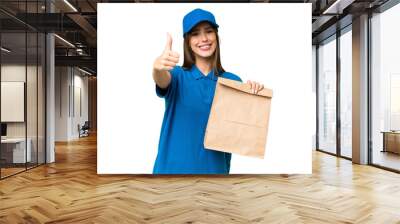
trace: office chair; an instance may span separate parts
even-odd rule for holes
[[[85,121],[84,125],[81,127],[79,127],[81,125],[78,125],[79,132],[79,138],[82,137],[86,137],[90,134],[88,132],[90,128],[89,121]]]

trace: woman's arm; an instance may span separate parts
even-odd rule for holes
[[[171,75],[169,71],[170,70],[179,62],[179,55],[178,53],[171,50],[172,46],[172,38],[168,32],[167,37],[167,43],[163,52],[155,61],[153,65],[153,78],[155,82],[159,87],[164,89],[168,87],[171,81]]]
[[[153,78],[155,82],[160,88],[165,89],[168,87],[171,81],[171,74],[167,71],[161,71],[154,69],[153,70]]]

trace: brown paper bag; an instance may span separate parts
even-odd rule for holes
[[[251,93],[250,85],[224,78],[218,78],[217,84],[208,122],[204,140],[204,144],[205,148],[225,152],[236,153],[241,155],[262,158],[264,157],[268,128],[270,112],[270,107],[272,95],[272,90],[265,88],[256,94]]]

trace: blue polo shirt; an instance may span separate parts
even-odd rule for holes
[[[160,136],[157,156],[153,170],[153,174],[228,174],[230,169],[231,154],[207,149],[205,149],[203,144],[205,132],[215,91],[217,78],[212,71],[205,76],[194,64],[191,69],[186,70],[179,66],[175,66],[170,72],[171,76],[171,83],[166,89],[162,89],[156,85],[156,92],[158,96],[165,99],[165,111]],[[219,75],[224,78],[241,81],[240,77],[228,72]]]

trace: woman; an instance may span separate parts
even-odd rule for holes
[[[231,154],[212,150],[204,148],[203,142],[216,84],[218,77],[241,81],[237,75],[225,71],[221,66],[218,31],[218,26],[212,13],[201,9],[196,9],[186,14],[183,20],[184,52],[184,62],[182,67],[178,66],[179,54],[172,51],[172,37],[168,34],[166,46],[161,56],[156,59],[153,66],[153,78],[156,84],[156,92],[159,97],[165,98],[166,107],[161,130],[158,152],[153,171],[154,174],[229,174]],[[257,94],[264,86],[256,82],[248,81],[250,88]]]

